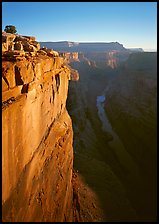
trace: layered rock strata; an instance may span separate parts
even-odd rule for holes
[[[13,36],[12,40],[5,39],[3,43],[7,48],[3,49],[2,60],[2,154],[2,220],[10,222],[21,221],[72,221],[73,215],[72,204],[73,200],[72,179],[73,157],[72,141],[73,141],[72,123],[66,109],[66,103],[68,88],[68,81],[70,78],[70,70],[64,63],[64,59],[50,51],[46,51],[46,49],[32,48],[33,51],[29,51],[31,42],[36,40],[32,37],[27,37],[8,34],[6,36]],[[28,48],[24,48],[23,43],[17,43],[17,41],[28,43]],[[8,49],[14,41],[16,48]],[[35,52],[34,56],[29,52]],[[23,52],[22,56],[19,52]]]
[[[92,52],[88,52],[82,53],[84,52],[60,52],[60,57],[61,55],[64,59],[66,63],[83,62],[87,64],[91,67],[96,67],[104,69],[108,68],[115,69],[122,63],[127,60],[127,59],[131,53],[132,52],[126,51],[123,52],[123,51],[109,50],[111,51],[100,52],[102,51]]]

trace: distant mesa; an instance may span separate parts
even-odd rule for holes
[[[107,43],[103,42],[81,42],[83,43],[79,42],[61,41],[57,42],[40,42],[41,46],[47,47],[48,48],[52,48],[59,51],[66,52],[84,52],[82,53],[91,52],[99,52],[116,51],[121,51],[125,52],[129,51],[129,50],[123,47],[123,45],[117,42],[111,42]]]

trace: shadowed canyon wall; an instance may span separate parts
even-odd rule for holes
[[[67,104],[69,113],[73,121],[74,141],[74,147],[75,151],[74,160],[74,166],[85,179],[88,185],[95,191],[99,198],[103,208],[107,221],[145,221],[154,222],[157,218],[157,148],[157,78],[157,54],[148,52],[131,53],[128,59],[124,61],[125,55],[123,55],[121,64],[116,68],[106,67],[102,69],[101,66],[93,66],[85,61],[71,61],[71,67],[79,71],[80,77],[79,82],[74,82],[70,83]],[[112,134],[109,127],[103,131],[101,121],[99,118],[97,108],[97,100],[99,96],[104,96],[105,100],[103,103],[103,110],[112,128],[113,132],[117,134],[120,142]],[[89,54],[89,57],[95,58],[95,53]],[[122,143],[123,147],[118,143]]]
[[[118,73],[118,76],[113,80],[107,93],[107,99],[105,105],[105,109],[108,117],[116,132],[122,141],[126,149],[139,168],[140,179],[140,183],[131,181],[127,184],[131,190],[130,198],[141,220],[155,221],[157,216],[157,164],[157,56],[156,52],[145,52],[143,53],[135,53],[131,54],[128,60],[124,62]]]

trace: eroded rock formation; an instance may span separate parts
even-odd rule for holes
[[[130,51],[124,51],[112,50],[108,50],[104,52],[100,51],[89,52],[60,52],[60,57],[61,55],[64,59],[66,63],[82,62],[88,64],[90,67],[106,69],[107,68],[116,69],[122,62],[126,61],[131,53]]]
[[[16,35],[2,32],[2,221],[7,222],[49,222],[94,221],[99,221],[103,220],[103,215],[101,207],[95,192],[92,191],[73,168],[73,140],[72,121],[66,110],[66,101],[68,93],[68,80],[78,81],[79,77],[78,71],[72,68],[68,65],[70,57],[78,61],[78,54],[73,53],[61,56],[58,52],[51,49],[43,48],[36,42],[35,37]]]
[[[20,36],[2,33],[3,40],[2,71],[2,163],[2,220],[11,222],[18,221],[72,221],[73,217],[72,203],[73,199],[72,181],[73,155],[72,143],[73,139],[72,123],[66,109],[66,101],[68,89],[68,81],[70,78],[70,71],[68,67],[64,65],[64,61],[57,53],[43,49],[40,50],[40,47],[33,37]]]

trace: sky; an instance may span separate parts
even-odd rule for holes
[[[138,47],[143,48],[145,51],[150,49],[157,50],[157,2],[2,2],[2,29],[3,31],[6,25],[13,25],[17,27],[17,34],[35,36],[38,41],[66,41],[89,42],[120,42],[125,48]]]

